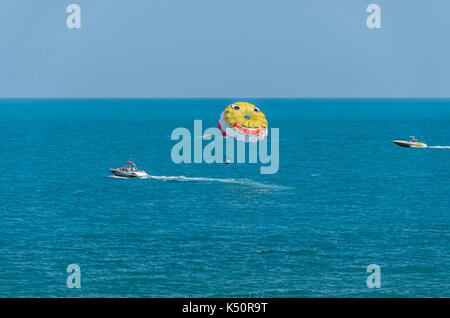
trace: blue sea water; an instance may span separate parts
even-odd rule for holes
[[[450,100],[356,99],[248,99],[265,111],[270,127],[280,128],[279,172],[272,175],[260,175],[260,164],[174,164],[171,159],[171,132],[179,126],[193,130],[193,119],[203,119],[203,128],[216,127],[220,113],[233,99],[205,99],[142,100],[136,99],[26,100],[0,99],[0,157],[3,169],[0,186],[0,297],[450,297],[450,216],[450,148],[413,149],[397,147],[392,139],[408,139],[411,134],[431,146],[450,146]],[[121,166],[130,157],[153,177],[145,179],[110,178],[109,168]],[[81,269],[81,289],[68,289],[66,266],[77,263]],[[381,268],[381,289],[368,289],[366,267],[377,263]]]

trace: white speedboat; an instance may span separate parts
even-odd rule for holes
[[[144,171],[138,169],[136,165],[133,162],[129,161],[122,165],[125,167],[119,168],[113,168],[109,170],[115,175],[121,177],[130,178],[141,177],[145,177],[149,175]]]
[[[411,140],[410,141],[394,140],[392,142],[400,146],[405,147],[425,148],[429,147],[428,146],[427,144],[420,142],[418,142],[414,136],[410,136]]]

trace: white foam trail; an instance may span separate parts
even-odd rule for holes
[[[430,146],[427,148],[445,149],[450,149],[450,146]]]
[[[157,176],[149,175],[140,179],[153,179],[167,181],[173,181],[171,180],[178,181],[187,182],[191,181],[202,182],[219,182],[224,183],[239,184],[252,186],[262,188],[282,189],[286,189],[285,187],[277,185],[267,184],[262,183],[249,179],[235,179],[231,178],[223,179],[217,178],[197,177],[175,176]]]
[[[263,183],[259,182],[249,179],[238,179],[228,178],[224,179],[218,178],[196,177],[176,176],[157,176],[149,175],[144,177],[130,178],[113,175],[109,175],[108,177],[120,179],[127,179],[131,180],[136,179],[152,179],[166,181],[176,181],[187,182],[191,181],[198,182],[218,182],[225,183],[246,185],[255,187],[260,188],[268,188],[278,190],[289,189],[283,186]]]

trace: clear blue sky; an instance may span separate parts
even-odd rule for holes
[[[369,0],[146,0],[1,0],[0,5],[0,97],[450,97],[450,0]],[[71,3],[80,4],[82,11],[82,28],[78,30],[67,29],[65,8]],[[371,3],[380,4],[382,11],[382,29],[371,30],[366,27],[366,6]]]

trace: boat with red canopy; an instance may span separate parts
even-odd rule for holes
[[[138,177],[145,177],[149,175],[144,171],[137,168],[136,164],[129,160],[128,162],[124,163],[122,168],[113,168],[109,170],[115,175],[121,177],[131,178]]]

